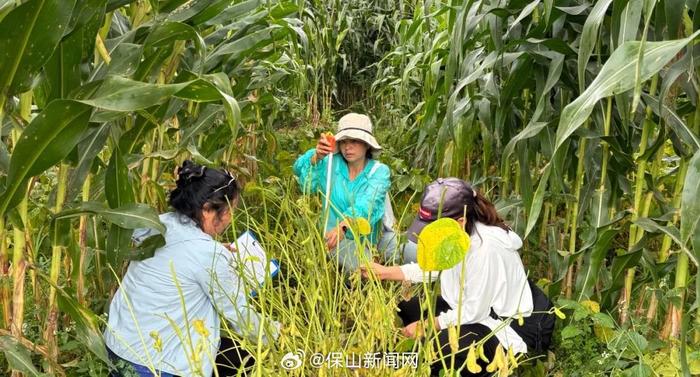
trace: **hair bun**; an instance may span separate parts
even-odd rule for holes
[[[189,160],[185,160],[182,165],[178,170],[178,178],[181,179],[188,180],[188,181],[196,178],[200,178],[204,176],[206,170],[206,166],[198,165],[193,162]]]

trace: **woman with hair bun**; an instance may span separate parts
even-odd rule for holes
[[[240,366],[242,350],[230,339],[223,339],[230,352],[220,352],[220,315],[227,320],[236,333],[253,340],[258,339],[261,330],[263,343],[276,338],[280,324],[266,319],[251,307],[243,281],[234,267],[234,258],[230,250],[213,238],[228,227],[231,221],[232,209],[236,206],[240,189],[234,177],[225,171],[198,165],[188,160],[178,170],[177,186],[170,194],[169,203],[175,211],[162,214],[159,218],[166,228],[165,245],[156,250],[152,257],[139,261],[132,261],[110,304],[108,325],[104,335],[109,354],[117,368],[111,376],[211,376],[215,365],[223,362],[238,365],[218,366],[219,375],[228,375]],[[157,232],[150,230],[135,230],[133,238],[138,243]],[[231,357],[231,350],[239,352]]]

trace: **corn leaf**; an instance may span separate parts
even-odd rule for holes
[[[557,131],[555,153],[562,145],[584,122],[589,116],[595,104],[601,99],[614,94],[624,92],[633,88],[635,84],[635,67],[637,63],[640,42],[627,42],[615,50],[590,86],[574,101],[565,107],[562,113]],[[643,57],[645,63],[641,68],[640,80],[645,81],[664,67],[682,48],[693,40],[700,32],[697,31],[686,39],[658,42],[645,42]]]
[[[7,96],[29,90],[33,78],[52,55],[68,26],[76,0],[31,0],[12,10],[0,23],[0,79],[0,107],[3,105]]]
[[[17,205],[24,196],[24,189],[28,179],[43,172],[66,157],[80,140],[87,126],[91,110],[89,106],[74,101],[64,100],[58,100],[53,102],[32,121],[24,131],[13,152],[10,162],[7,187],[0,197],[0,215]]]

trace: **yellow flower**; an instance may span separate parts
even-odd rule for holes
[[[163,344],[158,332],[154,330],[149,333],[150,337],[154,340],[153,348],[158,352],[162,352],[162,348]]]
[[[200,319],[195,319],[193,322],[193,326],[195,331],[203,337],[207,337],[209,336],[209,332],[205,325],[204,321]]]

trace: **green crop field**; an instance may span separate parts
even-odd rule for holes
[[[268,253],[281,262],[283,274],[259,289],[253,302],[264,318],[282,323],[280,338],[267,344],[238,339],[257,361],[240,376],[426,376],[437,355],[424,342],[404,337],[395,309],[399,298],[429,294],[437,288],[429,284],[410,285],[343,276],[329,258],[318,221],[323,211],[323,196],[302,196],[291,165],[348,111],[369,114],[384,150],[378,159],[392,170],[390,194],[401,232],[414,220],[423,186],[438,177],[455,176],[472,182],[488,197],[525,244],[520,252],[530,277],[545,290],[565,319],[557,320],[552,349],[542,358],[521,358],[496,371],[497,376],[700,376],[700,0],[345,0],[0,0],[0,376],[107,376],[110,363],[103,340],[110,300],[131,260],[149,258],[158,244],[132,245],[132,230],[158,224],[158,214],[168,211],[168,195],[175,186],[175,169],[186,159],[233,172],[246,186],[222,241],[232,241],[243,229],[254,229]],[[355,369],[331,365],[329,357],[375,354],[415,355],[417,364],[394,365],[386,361]],[[307,358],[299,369],[285,369],[281,360],[292,351]],[[195,365],[202,357],[196,344],[183,342]],[[158,348],[157,333],[144,343]],[[325,356],[324,363],[311,362],[311,355]]]

